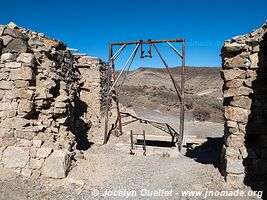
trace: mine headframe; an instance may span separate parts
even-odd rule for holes
[[[143,40],[127,42],[114,42],[110,43],[109,48],[109,55],[107,71],[107,78],[108,76],[107,87],[106,103],[105,114],[105,123],[104,144],[106,144],[109,138],[109,130],[108,126],[109,120],[109,113],[111,105],[110,99],[112,99],[116,102],[118,129],[122,135],[122,130],[121,115],[119,105],[119,101],[118,94],[129,72],[132,63],[136,55],[139,48],[140,48],[140,58],[145,58],[147,57],[152,58],[152,51],[153,47],[164,65],[169,75],[174,87],[180,102],[180,112],[179,137],[177,137],[176,142],[180,150],[182,146],[184,134],[184,99],[185,69],[185,39],[156,40]],[[160,52],[157,46],[160,43],[164,43],[168,45],[178,56],[182,60],[181,73],[181,80],[179,85],[173,75],[167,63]],[[124,66],[120,72],[117,77],[115,71],[115,60],[127,46],[135,45],[134,49],[127,60]],[[176,49],[171,43],[181,43],[182,45],[181,52]],[[113,53],[113,48],[116,46],[121,46],[114,55]],[[118,89],[115,87],[120,79],[121,83]],[[144,50],[144,47],[147,47],[148,44],[148,50]],[[123,76],[122,81],[120,78]]]

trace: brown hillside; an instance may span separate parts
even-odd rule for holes
[[[122,87],[120,97],[120,102],[127,107],[132,107],[136,110],[141,109],[146,109],[159,110],[162,112],[170,114],[174,114],[178,113],[179,106],[176,94],[168,73],[165,68],[144,68],[142,67],[129,73]],[[202,120],[214,121],[217,122],[222,120],[222,99],[221,101],[222,93],[221,89],[223,83],[220,77],[220,67],[186,67],[186,82],[185,86],[186,94],[186,103],[187,117]],[[174,74],[176,81],[180,82],[180,74],[181,68],[177,67],[175,68],[171,68],[171,72]]]

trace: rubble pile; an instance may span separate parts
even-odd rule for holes
[[[227,181],[234,183],[238,183],[249,182],[257,180],[266,181],[267,173],[267,22],[261,27],[248,34],[232,38],[231,40],[226,40],[221,50],[223,64],[222,77],[224,81],[224,85],[223,89],[225,112],[224,110],[225,122],[224,144],[222,154],[222,171],[226,177]]]

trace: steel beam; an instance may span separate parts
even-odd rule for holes
[[[133,44],[140,44],[140,43],[144,44],[159,43],[174,42],[184,42],[185,40],[186,39],[181,39],[180,38],[176,39],[162,40],[149,40],[143,41],[143,40],[127,42],[113,42],[109,44],[114,45],[119,45],[130,44],[128,45]]]

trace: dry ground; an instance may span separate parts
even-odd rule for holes
[[[85,159],[76,161],[77,166],[72,170],[67,178],[63,180],[41,179],[32,179],[28,180],[22,177],[9,176],[1,170],[0,189],[0,199],[17,200],[32,199],[36,200],[53,199],[63,200],[72,199],[125,199],[125,197],[114,197],[93,196],[92,192],[99,189],[100,195],[107,190],[113,191],[118,190],[127,190],[140,192],[142,189],[157,190],[159,189],[172,190],[176,193],[186,190],[199,190],[203,191],[210,190],[233,190],[237,189],[225,184],[219,172],[212,164],[202,164],[192,159],[182,155],[178,158],[155,156],[134,156],[115,150],[109,145],[104,147],[94,147],[85,154]],[[202,199],[204,197],[183,197],[175,194],[171,197],[144,197],[138,196],[130,199]],[[207,199],[234,199],[232,198],[216,198],[212,197]],[[251,198],[241,198],[244,199],[253,199]]]
[[[104,146],[97,144],[93,145],[90,149],[84,152],[84,159],[79,158],[73,164],[73,168],[66,179],[61,180],[47,179],[29,179],[21,177],[2,169],[0,171],[0,200],[24,200],[29,199],[38,200],[55,199],[59,200],[106,199],[126,199],[126,197],[115,197],[117,196],[106,197],[102,196],[106,190],[111,191],[124,190],[137,192],[137,196],[130,197],[129,199],[204,199],[204,197],[185,197],[181,196],[181,191],[194,190],[202,191],[237,190],[233,186],[226,184],[218,169],[219,161],[220,142],[218,138],[222,133],[222,124],[187,121],[187,129],[191,128],[191,132],[198,132],[199,136],[213,135],[209,145],[203,145],[194,149],[183,149],[182,153],[177,158],[160,155],[152,155],[148,156],[138,155],[131,155],[127,152],[120,151],[115,148],[117,143],[129,143],[129,135],[125,134],[119,137],[112,136],[109,143]],[[168,197],[164,196],[158,197],[140,196],[141,189],[154,190],[164,189],[168,191],[173,191],[172,196]],[[138,113],[140,117],[156,120],[176,120],[176,117],[158,114],[154,112],[148,112]],[[242,198],[238,197],[234,198],[226,197],[210,197],[206,199],[254,199],[250,197]],[[98,196],[93,195],[96,191],[100,192]],[[135,125],[135,130],[140,127]],[[242,190],[248,191],[249,187]]]

